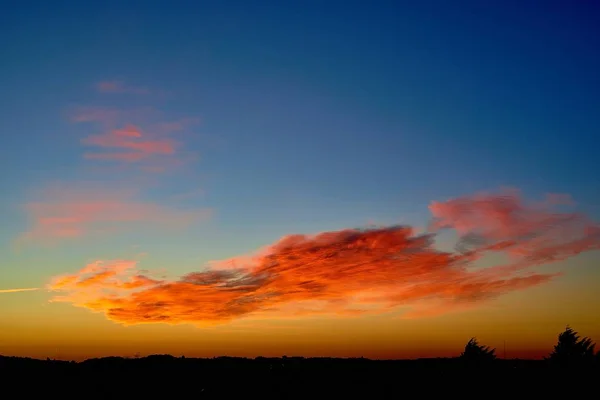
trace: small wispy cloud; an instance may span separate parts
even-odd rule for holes
[[[128,109],[121,109],[106,107],[76,107],[69,110],[67,114],[70,121],[76,123],[85,123],[97,127],[100,131],[89,134],[81,139],[81,144],[90,149],[83,152],[83,158],[90,161],[95,161],[98,168],[105,169],[111,166],[119,166],[125,168],[133,167],[138,171],[149,173],[161,173],[181,167],[197,160],[198,156],[192,151],[186,149],[181,136],[189,132],[189,128],[198,123],[200,119],[193,117],[187,117],[176,119],[168,119],[162,111],[151,107]]]
[[[152,156],[159,155],[173,155],[176,150],[177,142],[170,138],[149,138],[147,134],[143,132],[141,128],[131,124],[129,124],[119,129],[110,130],[102,134],[91,135],[81,140],[84,145],[107,149],[110,151],[91,153],[85,153],[84,157],[88,159],[134,162],[140,161]]]
[[[108,80],[97,82],[95,85],[96,90],[102,93],[123,93],[136,94],[143,95],[150,94],[150,90],[146,87],[134,86],[126,84],[124,81],[118,80]]]
[[[0,289],[0,294],[9,293],[27,292],[32,291],[36,291],[40,289],[38,288],[15,288],[13,289]]]

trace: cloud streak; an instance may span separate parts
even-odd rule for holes
[[[15,288],[13,289],[0,289],[0,294],[12,293],[27,292],[32,291],[36,291],[40,289],[38,288]]]
[[[129,85],[122,81],[116,80],[108,80],[104,81],[101,81],[95,84],[96,90],[101,93],[121,93],[132,94],[145,95],[150,94],[150,90],[148,88]]]
[[[599,249],[600,231],[597,224],[578,214],[551,211],[558,205],[551,199],[542,204],[526,204],[516,192],[496,194],[485,194],[432,203],[430,209],[434,217],[430,233],[418,235],[410,226],[392,226],[362,230],[348,229],[311,235],[289,235],[255,254],[211,264],[201,271],[188,274],[177,280],[160,280],[141,274],[135,261],[98,261],[73,274],[56,277],[48,285],[49,290],[61,292],[54,299],[105,314],[108,319],[126,325],[145,323],[189,323],[199,325],[222,323],[245,317],[294,317],[329,314],[351,316],[371,313],[402,312],[404,317],[424,317],[470,308],[507,293],[544,284],[559,275],[532,271],[532,267],[567,258],[579,253]],[[455,229],[460,238],[457,252],[445,252],[435,249],[433,240],[440,229]],[[475,262],[491,252],[502,252],[510,255],[510,264],[477,269]]]
[[[17,240],[17,244],[41,244],[50,245],[83,237],[114,233],[137,228],[158,227],[164,229],[185,227],[208,218],[211,213],[209,209],[174,209],[138,199],[135,191],[127,188],[118,190],[114,189],[57,187],[44,190],[41,201],[26,203],[25,209],[30,221],[30,227]]]

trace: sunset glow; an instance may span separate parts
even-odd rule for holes
[[[458,355],[471,337],[506,351],[509,357],[542,358],[568,323],[584,335],[600,341],[600,181],[598,177],[598,51],[591,10],[566,3],[559,9],[466,2],[465,9],[442,2],[431,10],[421,5],[349,3],[345,5],[208,5],[155,5],[97,5],[41,11],[17,5],[0,18],[6,63],[0,70],[6,84],[2,91],[3,172],[1,181],[0,354],[77,360],[102,356],[164,353],[191,356],[278,356],[285,355],[388,358],[448,357]]]

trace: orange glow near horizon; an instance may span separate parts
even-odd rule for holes
[[[538,315],[530,316],[536,311],[534,303],[521,308],[498,307],[497,303],[480,309],[431,318],[412,319],[408,320],[389,315],[378,315],[338,319],[323,317],[308,317],[301,320],[262,320],[244,319],[223,325],[199,328],[188,325],[172,326],[161,324],[148,324],[124,327],[101,318],[95,313],[88,314],[84,309],[69,309],[66,304],[59,307],[46,307],[30,321],[17,321],[10,330],[0,332],[0,354],[26,356],[45,359],[46,357],[73,360],[81,360],[94,357],[163,354],[191,357],[238,356],[245,357],[267,356],[342,357],[365,357],[375,359],[446,357],[458,356],[470,337],[475,336],[483,343],[496,348],[497,355],[503,358],[505,342],[507,358],[540,358],[550,352],[557,336],[565,327],[564,321],[568,321],[583,335],[596,338],[600,332],[592,319],[586,316],[569,315],[568,309],[561,310],[557,301],[538,288],[533,295],[541,295],[535,300],[547,302],[548,306],[557,306],[553,312],[538,310]],[[581,303],[582,314],[590,314],[595,305]],[[594,288],[586,289],[591,293]]]
[[[498,194],[483,194],[430,204],[434,219],[428,234],[415,234],[411,227],[399,226],[334,231],[311,235],[288,235],[252,254],[208,263],[204,270],[188,273],[177,279],[168,279],[140,269],[140,260],[96,260],[74,273],[54,276],[47,285],[48,292],[31,289],[4,289],[4,296],[18,296],[26,290],[44,306],[24,320],[17,302],[4,317],[11,328],[0,332],[0,353],[48,357],[60,349],[60,357],[76,360],[99,356],[142,354],[168,353],[202,357],[226,355],[254,357],[286,355],[391,358],[447,357],[459,355],[468,338],[475,336],[504,356],[504,342],[508,342],[509,357],[541,357],[550,351],[557,335],[569,323],[594,338],[600,334],[600,326],[589,318],[598,301],[569,303],[552,295],[553,287],[569,284],[569,276],[577,275],[575,266],[566,260],[599,247],[599,227],[583,215],[553,211],[554,206],[564,203],[564,197],[549,196],[545,202],[526,204],[515,190]],[[91,229],[107,201],[98,198],[97,206],[38,208],[38,222],[48,217],[43,210],[64,211],[76,216],[80,228]],[[438,230],[452,227],[458,234],[457,251],[439,251],[434,245]],[[116,210],[123,210],[123,218],[162,217],[157,208],[129,213],[122,198]],[[599,291],[598,279],[576,284],[579,296]],[[590,265],[587,275],[599,273]],[[575,290],[572,286],[560,290],[564,293]],[[44,331],[42,336],[29,333]]]

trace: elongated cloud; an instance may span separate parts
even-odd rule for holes
[[[393,226],[363,230],[351,229],[321,233],[313,236],[289,235],[254,255],[214,263],[202,271],[188,274],[175,281],[157,280],[139,273],[136,263],[131,261],[97,262],[74,274],[55,278],[47,287],[63,293],[54,299],[104,313],[109,319],[122,324],[157,323],[180,323],[205,324],[220,323],[247,316],[297,316],[325,314],[352,315],[403,310],[406,317],[423,317],[474,307],[503,294],[540,285],[559,275],[531,271],[531,267],[599,248],[598,225],[577,214],[549,212],[553,204],[526,206],[516,193],[495,195],[482,195],[432,203],[431,208],[435,218],[433,229],[455,228],[464,242],[471,235],[469,247],[456,252],[445,252],[434,249],[434,233],[416,236],[410,227]],[[472,268],[474,262],[490,251],[509,252],[514,263],[486,268]]]
[[[138,199],[135,191],[124,189],[104,189],[59,187],[45,190],[41,195],[42,201],[30,202],[24,206],[30,221],[29,229],[17,239],[19,244],[56,244],[63,241],[85,237],[118,232],[131,229],[151,226],[163,228],[181,228],[202,220],[210,216],[210,209],[196,209],[190,210],[174,209]]]
[[[21,292],[36,291],[40,289],[38,288],[15,288],[13,289],[0,289],[0,294],[9,293],[16,293]]]

